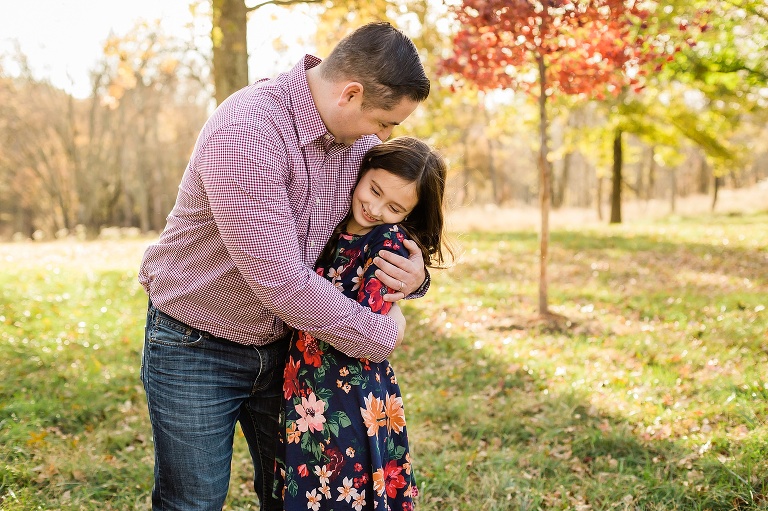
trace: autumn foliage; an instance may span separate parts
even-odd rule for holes
[[[558,91],[568,94],[593,94],[599,98],[606,93],[617,94],[626,85],[640,89],[646,61],[659,57],[660,52],[643,30],[650,13],[637,2],[618,0],[592,0],[582,1],[560,0],[537,1],[529,0],[465,0],[453,10],[461,26],[453,41],[454,55],[443,61],[441,71],[468,80],[484,90],[509,88],[539,94],[539,77],[537,72],[528,72],[534,62],[541,59],[546,69],[546,95]]]

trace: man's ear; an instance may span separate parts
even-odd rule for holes
[[[358,82],[350,82],[343,88],[338,100],[338,106],[344,106],[352,103],[356,101],[362,102],[363,89],[363,85]]]

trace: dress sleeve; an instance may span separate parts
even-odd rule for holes
[[[374,313],[387,314],[391,308],[393,302],[385,302],[382,297],[388,293],[397,292],[384,285],[375,275],[377,266],[373,264],[373,259],[382,250],[387,250],[408,258],[408,251],[403,245],[403,241],[406,237],[404,232],[398,225],[390,224],[386,224],[376,227],[364,249],[364,261],[362,283],[358,290],[357,299],[359,303],[370,308]]]

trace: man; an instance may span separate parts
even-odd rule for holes
[[[234,427],[239,420],[254,461],[254,484],[263,510],[281,509],[281,503],[271,496],[276,432],[289,327],[306,331],[355,357],[382,361],[404,337],[405,320],[397,305],[384,317],[340,295],[331,284],[311,270],[333,229],[345,215],[363,153],[388,136],[429,94],[429,84],[412,41],[385,22],[362,26],[340,42],[324,62],[308,54],[291,71],[244,88],[224,101],[203,127],[179,188],[178,198],[159,241],[147,248],[138,277],[149,297],[142,370],[155,446],[155,482],[152,495],[153,510],[221,510],[228,489]],[[428,285],[420,251],[412,243],[410,259],[382,253],[376,260],[380,281],[399,292],[386,296],[390,302],[420,292]]]

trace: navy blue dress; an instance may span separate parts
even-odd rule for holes
[[[296,332],[291,342],[284,377],[284,395],[275,474],[275,494],[284,498],[284,509],[288,511],[338,511],[342,510],[411,511],[418,492],[411,465],[402,396],[393,369],[387,360],[380,363],[349,357],[328,344],[304,332]],[[403,246],[404,233],[397,225],[385,224],[376,227],[365,235],[340,234],[333,263],[316,271],[332,282],[342,293],[379,313],[386,314],[392,306],[381,298],[389,291],[374,275],[373,259],[383,248],[408,257],[408,252]]]

